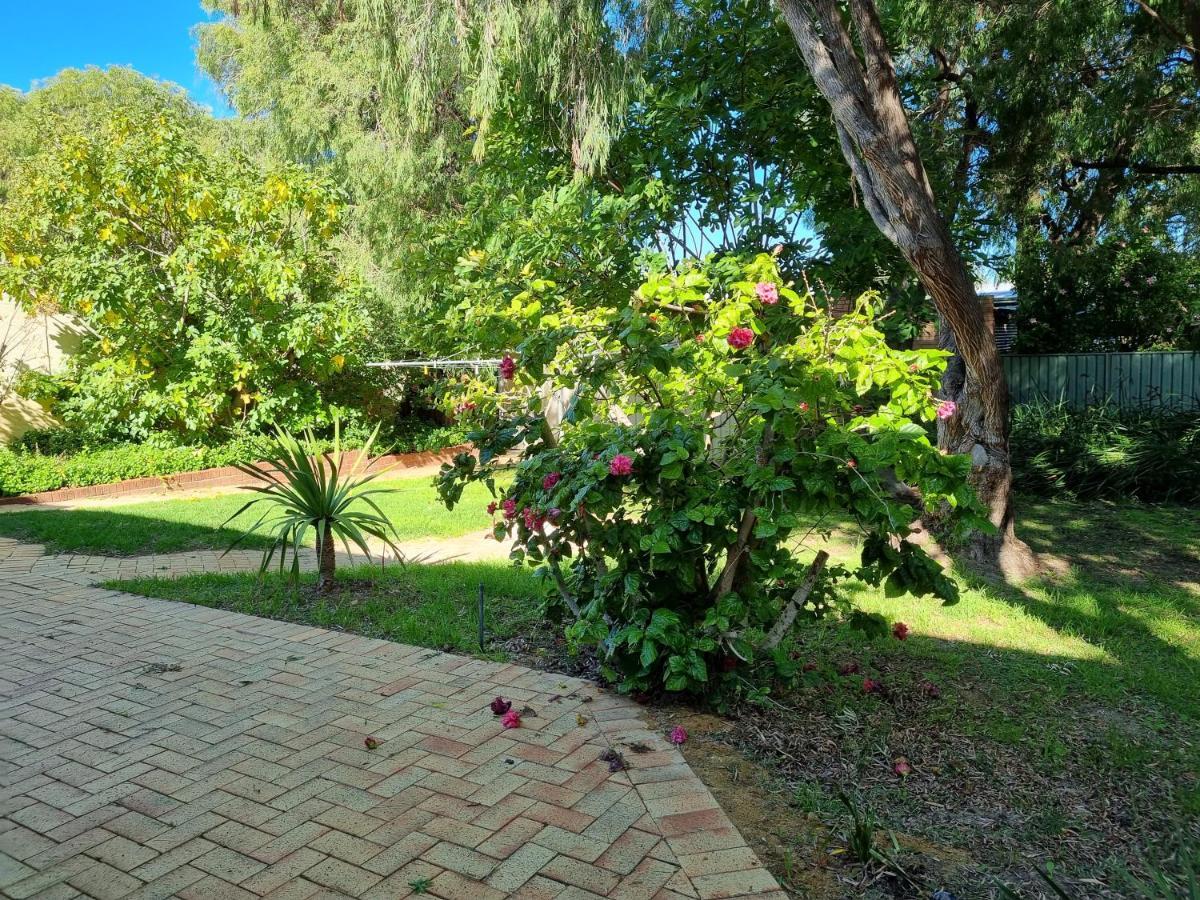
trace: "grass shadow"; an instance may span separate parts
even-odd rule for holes
[[[260,507],[244,513],[226,525],[232,515],[254,495],[243,489],[225,494],[192,496],[142,502],[71,508],[11,507],[0,511],[0,536],[43,545],[47,552],[125,556],[207,549],[224,550],[265,511]],[[491,523],[485,508],[491,498],[483,484],[469,485],[456,509],[447,512],[427,477],[374,482],[371,487],[389,487],[389,493],[373,497],[395,527],[401,541],[459,536],[478,530],[481,536]],[[249,537],[239,546],[261,550],[271,542],[263,537]]]

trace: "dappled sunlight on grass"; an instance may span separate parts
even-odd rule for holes
[[[958,575],[963,595],[958,605],[946,607],[929,598],[885,598],[881,592],[861,585],[853,590],[854,601],[865,611],[880,613],[891,621],[905,621],[914,631],[907,647],[945,665],[949,658],[976,652],[993,664],[1000,653],[1019,652],[1016,677],[995,667],[980,671],[1003,682],[1010,677],[1055,680],[1062,664],[1074,666],[1069,688],[1112,703],[1137,694],[1200,721],[1200,629],[1200,519],[1195,511],[1181,507],[1037,502],[1024,499],[1018,531],[1039,551],[1067,561],[1066,571],[1017,586]],[[842,528],[827,546],[835,560],[854,563],[858,550],[854,532]]]
[[[918,635],[986,647],[1015,650],[1042,655],[1101,661],[1109,659],[1107,652],[1081,635],[1076,635],[1056,629],[1037,617],[979,590],[965,590],[959,604],[947,607],[930,598],[885,598],[879,592],[864,589],[855,596],[859,606],[868,612],[878,612],[892,620],[906,622]]]

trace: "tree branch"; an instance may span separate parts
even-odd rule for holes
[[[1200,174],[1200,164],[1184,164],[1172,165],[1135,162],[1125,157],[1114,157],[1109,159],[1089,160],[1071,158],[1071,165],[1076,168],[1095,170],[1114,170],[1134,172],[1138,174],[1172,176],[1170,175],[1191,175]]]
[[[1168,34],[1179,42],[1181,47],[1195,56],[1197,52],[1195,46],[1190,43],[1186,34],[1167,21],[1143,0],[1135,0],[1138,6]]]
[[[804,579],[787,603],[766,637],[762,646],[768,650],[776,648],[792,626],[800,609],[813,591],[829,557],[828,553],[823,550],[818,552]]]

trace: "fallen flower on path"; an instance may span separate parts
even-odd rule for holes
[[[601,761],[607,762],[610,773],[615,773],[624,770],[627,766],[624,757],[617,751],[609,747],[601,753],[599,757]]]
[[[369,736],[364,739],[364,744],[367,750],[373,750],[380,746],[381,742],[373,737]]]
[[[670,741],[677,746],[681,745],[687,741],[688,737],[686,730],[681,726],[677,725],[672,730],[670,734]]]
[[[498,716],[507,713],[511,708],[511,701],[506,701],[502,696],[498,696],[490,703],[490,708],[493,714]]]
[[[520,727],[521,721],[521,717],[519,712],[510,708],[501,718],[501,723],[504,728],[511,729]]]
[[[893,770],[896,775],[904,778],[912,772],[912,768],[907,758],[902,756],[895,759],[893,765]]]

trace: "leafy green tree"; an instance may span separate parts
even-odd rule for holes
[[[1200,82],[1200,8],[1193,0],[1118,3],[981,4],[951,0],[938,3],[885,2],[882,7],[898,42],[915,49],[905,74],[913,108],[925,111],[917,121],[918,134],[952,187],[948,196],[963,215],[988,223],[995,244],[1015,250],[1001,266],[1013,276],[1021,300],[1024,346],[1046,352],[1109,348],[1188,347],[1185,320],[1196,296],[1179,274],[1189,269],[1200,234],[1200,169],[1194,151],[1200,139],[1200,110],[1194,101]],[[1050,324],[1065,325],[1055,336]],[[1140,275],[1126,278],[1131,265]]]
[[[236,125],[217,121],[187,99],[182,88],[146,77],[129,68],[115,66],[107,68],[65,69],[27,93],[0,84],[0,201],[4,198],[11,180],[23,160],[38,154],[64,127],[83,132],[101,127],[115,113],[163,111],[187,123],[197,139],[212,148],[230,139],[238,130]]]
[[[1160,238],[1138,233],[1127,237],[1118,233],[1089,244],[1063,244],[1029,236],[1019,245],[1013,273],[1021,289],[1020,299],[1022,314],[1017,348],[1023,352],[1046,353],[1185,349],[1200,350],[1200,266],[1193,255],[1181,253]]]
[[[98,436],[143,439],[163,429],[190,438],[208,436],[213,429],[320,422],[330,402],[358,400],[357,349],[367,325],[361,287],[340,263],[334,248],[343,213],[339,194],[325,179],[297,166],[280,166],[266,173],[240,152],[207,150],[190,122],[167,105],[114,114],[84,128],[64,117],[43,119],[42,151],[22,161],[0,213],[0,288],[24,305],[59,308],[78,317],[91,334],[61,379],[58,412],[70,425]]]

